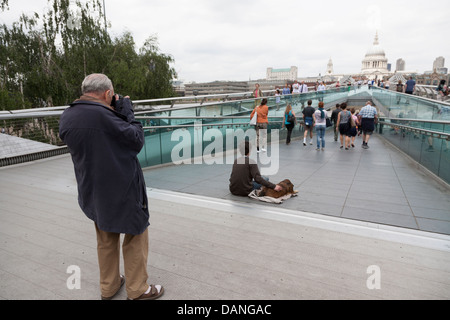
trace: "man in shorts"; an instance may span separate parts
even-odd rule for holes
[[[303,117],[305,128],[303,143],[304,146],[306,146],[306,139],[308,135],[308,131],[309,132],[310,138],[310,145],[314,144],[313,143],[312,141],[313,137],[313,131],[312,131],[314,124],[313,115],[315,111],[315,110],[312,106],[312,100],[308,100],[307,105],[302,112],[303,113]]]
[[[365,107],[362,108],[359,114],[361,117],[361,124],[363,135],[363,141],[362,148],[367,149],[369,148],[368,143],[369,140],[375,128],[375,122],[377,119],[377,112],[376,108],[372,106],[370,101],[368,101]]]

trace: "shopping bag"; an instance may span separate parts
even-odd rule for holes
[[[250,125],[252,125],[256,126],[257,122],[257,113],[256,110],[253,116],[250,121]]]

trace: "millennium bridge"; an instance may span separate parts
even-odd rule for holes
[[[289,178],[299,192],[296,196],[277,204],[230,195],[228,182],[239,139],[252,136],[249,116],[256,103],[249,93],[157,99],[134,101],[135,117],[142,122],[145,133],[145,144],[139,156],[146,181],[150,207],[150,229],[149,276],[167,289],[163,299],[295,300],[300,299],[450,299],[450,103],[364,86],[358,88],[331,88],[326,91],[276,97],[272,91],[265,92],[269,108],[268,153],[252,154],[272,183]],[[58,136],[58,118],[67,106],[0,112],[0,122],[4,132],[0,136],[0,253],[0,299],[99,299],[97,255],[94,226],[80,210],[77,201],[77,188],[70,155]],[[358,109],[370,101],[379,110],[379,121],[369,143],[370,149],[361,149],[361,137],[357,137],[355,149],[341,150],[332,133],[327,130],[325,151],[316,151],[315,144],[304,146],[302,121],[294,128],[292,144],[285,145],[286,130],[281,125],[286,104],[290,103],[298,116],[307,100],[312,100],[315,108],[321,100],[329,113],[341,102]],[[81,289],[68,288],[67,280],[74,265],[82,272]],[[124,290],[116,299],[126,299]]]

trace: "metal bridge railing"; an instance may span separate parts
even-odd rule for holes
[[[139,157],[144,166],[166,163],[168,154],[173,143],[170,137],[171,132],[177,129],[190,130],[200,123],[202,130],[215,129],[224,130],[224,135],[226,129],[249,130],[249,116],[259,99],[249,98],[239,93],[235,95],[215,95],[211,99],[220,99],[220,101],[198,102],[161,106],[161,102],[174,100],[187,102],[191,97],[132,101],[136,106],[157,103],[160,107],[151,106],[152,110],[135,111],[136,118],[142,122],[146,137],[146,143]],[[369,90],[365,87],[339,87],[320,92],[313,91],[303,94],[286,95],[278,97],[270,95],[274,92],[266,92],[269,108],[270,125],[268,130],[280,128],[284,110],[287,104],[291,104],[296,114],[301,116],[301,111],[307,100],[313,100],[313,106],[317,107],[318,101],[323,101],[328,109],[339,103],[349,100],[351,96],[358,96],[371,97],[380,106],[389,111],[385,115],[391,119],[386,121],[385,126],[393,126],[400,121],[410,120],[408,125],[403,121],[403,126],[411,126],[412,121],[427,123],[419,129],[438,132],[435,121],[443,121],[446,129],[450,120],[450,104],[376,88]],[[59,117],[68,106],[58,107],[8,111],[0,111],[0,127],[5,134],[60,147],[65,147],[58,134],[59,130]],[[55,153],[45,150],[27,150],[24,154],[36,154],[41,157]],[[285,138],[285,130],[280,132],[280,140]],[[301,134],[297,128],[294,132],[294,137]],[[0,155],[1,159],[12,157]],[[26,161],[31,157],[22,157]],[[447,129],[440,131],[447,133]],[[5,159],[2,163],[8,163]],[[414,119],[419,117],[423,120]]]
[[[450,121],[429,121],[413,119],[384,119],[378,122],[378,133],[383,137],[424,167],[448,184],[450,184]]]

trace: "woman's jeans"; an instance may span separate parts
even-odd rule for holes
[[[253,186],[253,190],[258,190],[262,188],[262,185],[253,180],[252,182]],[[269,178],[268,177],[262,176],[263,179],[267,181],[269,181]]]
[[[316,125],[316,130],[317,144],[317,148],[320,148],[320,141],[322,141],[322,148],[325,148],[325,136],[326,126],[318,125]]]

